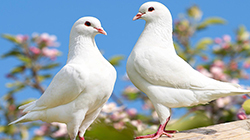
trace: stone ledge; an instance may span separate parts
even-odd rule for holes
[[[179,132],[175,134],[173,138],[169,138],[165,136],[163,136],[157,140],[201,140],[250,140],[250,119],[247,120],[243,120],[232,122],[215,125],[201,128],[184,131]]]

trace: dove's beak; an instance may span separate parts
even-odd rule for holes
[[[103,28],[95,28],[98,32],[102,34],[107,35],[107,34]]]
[[[135,20],[142,18],[140,17],[145,13],[140,13],[140,12],[132,19]]]

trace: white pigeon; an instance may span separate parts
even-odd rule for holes
[[[19,109],[24,109],[23,111],[28,113],[17,120],[10,123],[11,124],[30,121],[41,120],[49,123],[52,122],[59,122],[67,124],[67,129],[71,140],[75,140],[78,133],[80,140],[84,140],[84,134],[87,129],[97,117],[106,101],[108,100],[112,93],[116,78],[116,71],[112,65],[105,59],[97,47],[94,38],[99,33],[106,35],[106,33],[103,29],[99,20],[93,17],[83,17],[76,21],[71,30],[70,34],[68,60],[65,66],[57,73],[48,87],[41,97],[37,100],[28,104],[19,107]]]
[[[168,131],[164,129],[170,118],[171,113],[170,108],[185,107],[200,104],[205,104],[214,99],[230,95],[250,93],[250,90],[242,90],[239,85],[230,83],[222,82],[206,77],[194,69],[186,62],[176,54],[173,43],[172,36],[172,17],[167,7],[160,3],[156,2],[146,2],[140,7],[139,12],[132,20],[143,19],[146,21],[145,27],[133,49],[128,59],[126,69],[127,67],[127,73],[130,79],[135,86],[147,95],[153,104],[159,117],[161,125],[159,127],[158,131],[154,134],[136,137],[136,139],[147,138],[158,139],[163,133],[169,137],[173,136],[167,133],[174,133],[177,131]]]

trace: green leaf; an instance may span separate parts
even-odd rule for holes
[[[5,126],[4,134],[5,133],[11,135],[13,135],[15,132],[15,126],[13,125],[7,125],[9,126]]]
[[[124,125],[125,128],[121,130],[116,130],[112,124],[108,124],[104,122],[104,120],[99,121],[101,122],[96,122],[91,125],[91,128],[89,132],[88,129],[85,135],[85,139],[88,140],[131,140],[135,137],[134,136],[135,127],[126,123]]]
[[[2,38],[6,39],[10,41],[18,44],[19,43],[16,38],[16,37],[8,34],[4,34],[3,33]]]
[[[54,68],[60,65],[59,63],[51,63],[53,64],[46,65],[41,67],[42,70],[45,70]]]
[[[194,18],[194,19],[198,19],[201,18],[202,14],[202,12],[197,5],[193,5],[192,7],[188,8],[187,12],[188,16]]]
[[[208,18],[206,19],[195,28],[198,30],[205,29],[206,27],[210,25],[221,24],[225,24],[226,22],[224,19],[216,17],[211,17],[213,18]]]
[[[196,45],[196,49],[201,50],[206,50],[207,46],[213,43],[213,40],[210,38],[204,38],[200,40]]]
[[[29,134],[28,130],[26,126],[21,126],[21,138],[24,139],[28,139],[29,135]]]
[[[109,61],[112,65],[116,66],[120,65],[120,61],[124,59],[124,56],[120,55],[117,55],[113,56],[113,57],[109,59]]]
[[[26,66],[20,66],[13,68],[10,73],[13,74],[19,73],[24,71],[25,67]]]
[[[130,93],[124,93],[123,95],[129,100],[135,100],[139,97],[139,93],[132,92]]]
[[[208,126],[213,124],[211,120],[206,116],[205,112],[197,111],[195,111],[195,112],[187,114],[182,117],[176,121],[172,123],[168,124],[166,129],[169,130],[176,130],[180,131],[192,129],[200,127]]]
[[[34,140],[44,140],[43,136],[35,136],[31,139]]]
[[[3,133],[1,132],[5,131],[5,126],[0,126],[0,132]]]
[[[239,26],[237,30],[237,34],[242,35],[246,30],[246,29],[244,25],[240,25],[242,26]]]
[[[16,48],[12,50],[7,53],[3,54],[1,57],[1,58],[5,58],[11,56],[16,56],[21,54],[21,52],[17,49]]]
[[[10,83],[6,84],[6,87],[11,88],[13,89],[9,91],[8,94],[12,94],[21,90],[24,88],[25,88],[25,84],[20,82],[16,82],[14,83]]]
[[[25,63],[30,64],[32,61],[29,57],[22,55],[18,55],[17,58]]]
[[[41,82],[46,79],[51,77],[51,75],[50,74],[46,74],[44,75],[39,75],[38,78],[39,82]]]
[[[249,99],[245,101],[242,106],[246,113],[247,114],[249,115],[250,113],[250,99]]]

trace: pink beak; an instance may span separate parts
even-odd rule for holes
[[[140,19],[143,14],[144,13],[139,13],[132,19],[135,20]]]
[[[107,33],[103,30],[105,29],[100,28],[96,28],[95,26],[95,28],[98,32],[102,34],[107,35]]]

